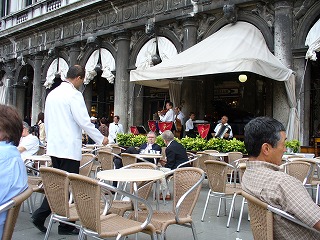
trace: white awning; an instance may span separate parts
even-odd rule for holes
[[[65,80],[67,72],[69,68],[69,67],[66,61],[62,58],[57,58],[53,60],[53,61],[50,65],[47,72],[46,81],[44,84],[45,87],[50,89],[54,81],[56,74],[60,74],[61,80]]]
[[[316,61],[317,60],[316,53],[320,51],[320,19],[319,19],[310,30],[306,38],[305,45],[306,46],[310,47],[309,48],[306,54],[306,59],[308,59],[308,58],[314,61]]]
[[[110,72],[115,70],[115,62],[114,58],[111,53],[107,49],[101,48],[99,49],[94,51],[89,58],[85,66],[86,72],[85,81],[84,79],[84,84],[89,84],[89,83],[97,74],[95,70],[95,68],[99,60],[99,54],[101,54],[100,58],[101,58],[102,75],[101,76],[106,79],[111,83],[115,82],[114,81],[114,75]]]
[[[150,67],[153,67],[152,60],[152,56],[157,53],[156,52],[156,38],[152,38],[142,47],[137,56],[135,65],[139,70],[146,69]],[[162,61],[165,61],[169,59],[178,54],[177,50],[174,45],[171,41],[164,37],[157,37],[159,54]]]
[[[251,72],[279,81],[287,81],[293,72],[284,66],[269,50],[262,34],[259,29],[251,24],[244,22],[237,22],[235,25],[229,24],[207,38],[192,47],[165,61],[151,68],[143,70],[132,70],[130,73],[130,81],[143,85],[160,88],[169,88],[169,80],[175,79],[183,77],[232,72],[240,72],[244,71]]]
[[[297,106],[295,91],[295,79],[292,70],[283,65],[269,50],[262,34],[258,28],[251,24],[246,22],[238,22],[235,24],[229,24],[207,38],[197,44],[173,57],[151,68],[143,70],[132,70],[130,73],[130,81],[139,84],[152,87],[169,89],[170,81],[185,77],[234,72],[250,72],[258,74],[277,81],[285,81],[288,98],[288,103],[290,107],[290,112],[287,127],[287,135],[288,139],[298,139],[299,135],[299,119],[296,106]],[[188,79],[183,80],[188,82]]]
[[[3,84],[4,85],[0,86],[0,104],[6,104],[6,98],[8,86],[7,74],[4,74],[4,75],[1,80]]]

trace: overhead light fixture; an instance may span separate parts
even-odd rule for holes
[[[247,75],[243,74],[241,74],[241,76],[240,74],[238,78],[241,83],[243,83],[247,81]]]

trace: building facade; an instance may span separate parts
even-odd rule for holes
[[[132,125],[146,125],[146,121],[163,106],[163,102],[170,99],[170,91],[142,86],[130,83],[130,70],[151,66],[157,63],[153,57],[158,56],[162,60],[189,48],[211,35],[232,21],[242,21],[250,23],[260,30],[270,51],[286,66],[296,73],[296,85],[297,107],[300,119],[300,140],[306,146],[320,123],[320,107],[318,83],[320,79],[319,60],[306,62],[305,55],[308,49],[305,45],[307,34],[320,17],[320,2],[315,0],[298,0],[294,1],[272,0],[257,1],[241,0],[144,0],[140,1],[122,0],[107,1],[103,0],[19,0],[15,1],[1,0],[0,47],[0,70],[1,76],[0,99],[2,103],[16,105],[22,117],[34,124],[38,113],[44,111],[45,97],[63,78],[68,66],[78,64],[85,66],[87,71],[86,82],[83,92],[89,113],[97,117],[119,115],[126,130]],[[198,119],[210,118],[216,120],[223,114],[227,114],[232,123],[244,122],[252,117],[263,115],[272,116],[287,125],[290,109],[284,83],[271,80],[248,72],[248,81],[242,84],[238,80],[239,73],[224,73],[216,75],[199,76],[190,81],[182,81],[180,101],[174,104],[182,106],[182,110],[187,116],[190,111],[196,112]],[[238,129],[238,134],[242,134],[244,130]]]

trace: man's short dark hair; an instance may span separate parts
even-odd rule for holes
[[[169,101],[167,102],[169,105],[169,106],[173,107],[173,103]]]
[[[114,115],[114,117],[118,119],[119,121],[120,119],[120,117],[118,115]]]
[[[190,112],[189,115],[189,116],[194,115],[196,114],[194,112]]]
[[[244,141],[246,149],[248,153],[249,157],[256,157],[260,155],[262,144],[266,143],[270,144],[272,147],[276,147],[280,139],[280,132],[285,130],[284,126],[280,122],[275,119],[268,117],[257,117],[249,122],[245,127],[244,136]]]
[[[67,73],[66,78],[73,79],[77,78],[78,76],[83,79],[84,79],[85,75],[85,71],[84,67],[83,67],[79,65],[75,65],[70,67]]]

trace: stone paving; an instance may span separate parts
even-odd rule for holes
[[[213,239],[254,240],[250,228],[250,224],[247,218],[247,207],[245,204],[243,217],[239,234],[236,231],[241,203],[242,197],[237,197],[236,206],[236,210],[230,224],[230,228],[226,228],[227,216],[216,217],[216,215],[218,204],[218,198],[211,198],[208,207],[204,222],[200,221],[207,194],[209,188],[206,180],[203,185],[199,199],[193,213],[193,219],[196,226],[197,234],[199,240]],[[44,239],[44,234],[40,232],[32,225],[30,215],[27,209],[27,205],[25,204],[24,211],[20,212],[13,237],[14,240],[27,240],[31,239],[33,240]],[[167,231],[167,240],[176,239],[187,239],[185,240],[193,239],[191,229],[176,225],[171,225]],[[73,240],[77,239],[77,236],[68,236],[58,235],[57,230],[58,223],[54,223],[50,234],[49,239],[62,239]],[[160,209],[172,209],[172,201],[170,201],[165,206],[161,202]],[[143,234],[139,234],[138,239],[144,240],[151,238],[147,235]],[[135,239],[134,236],[130,236],[126,239]],[[229,209],[231,201],[227,201]]]

